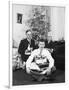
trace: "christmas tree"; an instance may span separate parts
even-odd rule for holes
[[[48,32],[50,31],[50,22],[49,21],[50,17],[48,15],[48,7],[46,10],[46,7],[42,6],[38,6],[40,7],[36,6],[38,7],[32,8],[32,18],[30,18],[27,22],[29,26],[32,31],[33,36],[32,34],[34,40],[37,41],[39,40],[39,38],[47,39]]]

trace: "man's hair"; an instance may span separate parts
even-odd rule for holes
[[[31,32],[31,30],[29,29],[25,31],[27,32],[25,33]]]
[[[45,42],[45,40],[43,39],[39,39],[38,42]]]

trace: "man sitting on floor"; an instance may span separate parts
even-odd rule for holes
[[[20,63],[20,67],[24,68],[25,66],[26,61],[30,55],[31,53],[35,48],[35,43],[33,39],[32,41],[32,33],[30,29],[29,28],[26,32],[26,38],[22,40],[21,41],[19,45],[18,52],[19,56],[21,56],[21,62],[23,63]]]
[[[26,63],[26,71],[27,73],[32,75],[33,77],[39,81],[41,81],[43,79],[47,79],[49,75],[50,76],[52,73],[52,71],[56,69],[53,69],[54,65],[54,60],[51,55],[49,51],[45,48],[44,49],[45,45],[45,41],[42,39],[40,39],[39,42],[38,47],[39,45],[39,48],[34,50],[29,57]]]

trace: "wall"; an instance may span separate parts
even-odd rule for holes
[[[52,36],[52,40],[54,41],[61,40],[63,37],[65,39],[64,35],[65,25],[65,8],[61,7],[51,7],[50,10],[51,8],[50,12],[51,10],[50,15],[50,19],[51,29],[50,27],[51,31],[49,34],[49,36]]]

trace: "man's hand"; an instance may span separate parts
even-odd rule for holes
[[[51,73],[51,69],[46,69],[48,70],[45,70],[39,74],[45,74],[50,75]]]
[[[23,62],[23,66],[27,65],[26,64],[26,62]]]
[[[26,62],[23,62],[22,66],[23,70],[24,68],[25,70]]]
[[[41,74],[45,74],[46,72],[46,70],[45,70],[40,73]]]
[[[26,71],[29,75],[30,73],[30,68],[28,67],[27,66]]]
[[[46,73],[48,74],[46,75],[50,75],[51,73],[51,69],[47,69]]]

